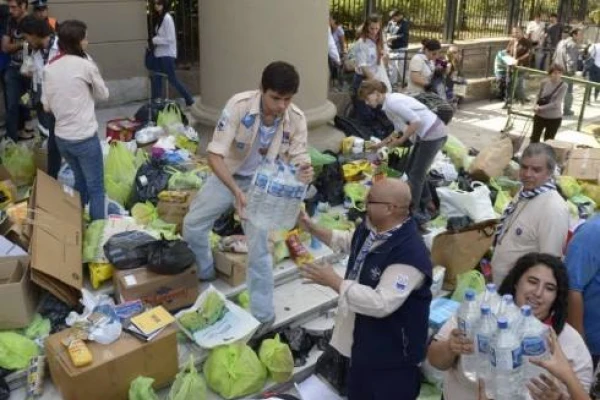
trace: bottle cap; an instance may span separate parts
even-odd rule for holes
[[[521,314],[526,317],[531,316],[532,312],[531,306],[527,305],[525,305],[521,307]]]
[[[492,283],[488,283],[486,286],[486,289],[490,292],[496,292],[497,288],[496,289],[496,284]]]
[[[465,291],[465,297],[464,295],[465,300],[470,301],[474,300],[475,296],[475,291],[471,289],[469,289]]]
[[[499,330],[500,329],[507,329],[508,327],[508,321],[506,317],[499,317],[497,322]]]
[[[487,315],[491,314],[491,310],[490,305],[483,303],[480,308],[481,314],[486,315]]]

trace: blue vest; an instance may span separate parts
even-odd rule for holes
[[[428,331],[429,309],[432,297],[430,289],[432,278],[432,265],[429,253],[421,237],[413,220],[409,219],[388,240],[377,247],[366,256],[358,281],[361,284],[374,288],[378,286],[380,278],[387,267],[394,264],[405,264],[414,267],[425,275],[425,280],[421,287],[413,291],[398,310],[383,318],[377,318],[356,314],[351,361],[354,366],[375,369],[399,368],[417,365],[425,359]],[[363,222],[356,230],[352,240],[351,251],[346,274],[350,269],[368,235],[369,231]]]

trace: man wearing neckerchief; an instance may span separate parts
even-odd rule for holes
[[[520,161],[519,178],[522,184],[522,188],[504,211],[498,226],[494,242],[495,248],[491,262],[494,282],[499,285],[517,260],[523,255],[533,252],[547,253],[561,257],[568,233],[569,225],[569,214],[567,204],[557,191],[553,176],[556,166],[556,157],[554,151],[549,145],[541,143],[535,143],[529,145],[524,151]]]

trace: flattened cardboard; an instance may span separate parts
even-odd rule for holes
[[[36,287],[32,283],[30,279],[29,256],[21,256],[19,257],[4,257],[0,259],[0,302],[4,305],[0,309],[0,330],[22,328],[28,326],[32,320],[36,309],[39,297],[39,293]]]
[[[83,285],[82,258],[82,211],[79,194],[71,188],[62,185],[57,181],[39,170],[30,200],[31,218],[33,218],[30,250],[31,256],[32,280],[69,304],[76,304],[79,292]]]
[[[572,150],[569,158],[567,162],[565,172],[564,170],[563,175],[571,176],[577,179],[592,181],[598,181],[600,177],[600,149],[587,148],[585,149],[577,148]]]
[[[145,267],[129,270],[121,271],[117,271],[114,275],[115,288],[117,292],[117,299],[121,302],[136,300],[140,300],[146,305],[153,307],[161,305],[169,311],[174,311],[192,305],[195,301],[199,294],[199,283],[196,272],[195,267],[191,267],[179,274],[175,275],[161,275],[148,271]]]
[[[127,400],[130,383],[139,376],[145,376],[155,379],[153,387],[158,388],[164,387],[172,381],[178,371],[178,365],[176,329],[172,325],[150,342],[143,342],[126,333],[122,334],[119,340],[109,345],[103,345],[93,342],[88,342],[87,346],[92,354],[93,360],[92,364],[81,368],[74,367],[65,348],[60,341],[69,335],[70,329],[65,330],[51,336],[45,342],[46,353],[51,376],[53,382],[65,400]]]
[[[552,147],[556,155],[557,161],[560,166],[564,165],[568,159],[575,146],[573,143],[556,140],[553,139],[545,141],[545,143]]]
[[[246,282],[247,258],[247,254],[240,254],[215,250],[213,253],[215,268],[220,279],[234,287],[242,284]]]

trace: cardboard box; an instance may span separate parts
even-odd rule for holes
[[[571,176],[577,179],[593,181],[598,181],[600,177],[600,149],[590,148],[583,149],[577,148],[572,150],[564,171],[563,175]]]
[[[188,213],[190,206],[198,191],[190,191],[186,193],[187,197],[185,202],[174,202],[159,200],[157,206],[157,211],[160,219],[168,223],[176,224],[178,233],[182,233],[182,226],[185,215]]]
[[[155,379],[154,388],[166,387],[174,378],[178,370],[178,360],[176,330],[172,325],[150,342],[143,342],[126,333],[122,334],[119,340],[109,345],[103,345],[93,342],[87,343],[93,358],[92,364],[79,368],[74,367],[70,359],[66,348],[60,341],[69,335],[70,329],[65,330],[51,336],[46,340],[45,345],[46,354],[52,380],[65,400],[127,400],[130,383],[139,376],[149,377]]]
[[[129,270],[119,271],[114,274],[115,287],[117,294],[117,298],[120,302],[124,302],[138,299],[151,307],[161,305],[171,312],[192,305],[195,301],[199,294],[199,283],[196,272],[195,267],[191,267],[179,274],[175,275],[161,275],[150,272],[145,267]]]
[[[34,150],[34,163],[37,170],[40,170],[47,174],[48,170],[48,152],[46,148],[36,147]]]
[[[561,166],[563,166],[569,158],[570,154],[575,147],[573,143],[556,140],[549,140],[544,142],[551,146],[555,152],[558,164]]]
[[[0,259],[0,301],[3,306],[0,310],[0,330],[22,328],[28,326],[32,320],[38,303],[38,290],[31,282],[29,274],[29,257],[26,255],[18,257],[5,257]]]
[[[214,263],[217,274],[220,278],[231,286],[235,287],[245,283],[248,258],[247,254],[240,254],[215,250],[213,251]]]
[[[82,218],[82,211],[79,194],[70,187],[64,186],[43,172],[38,171],[31,198],[29,207],[32,211],[30,217],[33,221],[30,234],[31,240],[30,248],[32,279],[35,283],[49,291],[67,304],[76,305],[80,296],[80,290],[83,285],[82,256],[82,239],[83,235]]]

